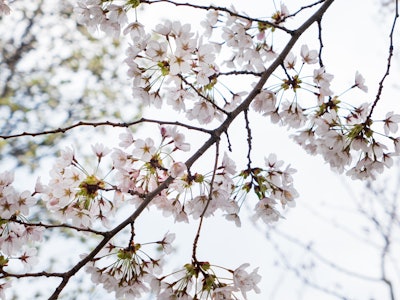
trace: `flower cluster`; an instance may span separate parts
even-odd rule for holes
[[[29,209],[36,204],[36,200],[29,191],[25,191],[21,193],[17,192],[12,185],[14,178],[13,173],[9,172],[0,173],[0,219],[15,219],[20,217],[20,215],[25,216],[29,215]]]
[[[277,12],[271,17],[272,23],[261,23],[256,26],[249,20],[234,16],[228,13],[224,16],[214,10],[210,10],[202,24],[206,31],[200,35],[192,32],[189,24],[182,24],[178,21],[174,22],[166,21],[162,24],[157,25],[152,35],[146,34],[144,26],[138,22],[132,24],[126,32],[130,33],[132,43],[127,52],[126,62],[129,67],[128,75],[133,78],[133,96],[145,104],[160,107],[165,102],[176,110],[184,112],[189,120],[195,119],[201,124],[207,124],[214,120],[222,120],[228,111],[232,111],[241,101],[244,93],[231,91],[223,84],[219,85],[222,67],[230,69],[254,72],[261,72],[265,70],[265,65],[276,56],[265,35],[255,38],[257,32],[264,32],[275,28],[267,24],[280,24],[284,22],[288,13],[286,8],[283,4],[281,10]],[[208,38],[219,33],[224,43],[206,42],[204,38]],[[224,53],[218,60],[216,53]],[[233,54],[226,60],[227,55],[228,51]],[[225,23],[219,27],[218,23]],[[310,61],[314,58],[306,58]]]
[[[191,173],[184,163],[175,161],[173,157],[176,151],[190,151],[190,145],[185,142],[185,137],[176,126],[160,126],[160,142],[158,146],[153,138],[136,139],[128,129],[120,135],[120,148],[110,149],[100,144],[93,145],[92,150],[97,159],[97,165],[94,172],[88,172],[78,161],[73,149],[68,148],[61,152],[50,173],[50,179],[48,184],[37,183],[34,194],[40,195],[52,215],[65,224],[71,220],[76,229],[93,227],[96,219],[106,226],[111,223],[115,210],[123,205],[139,205],[145,195],[153,191],[168,178],[173,178],[172,183],[157,195],[150,204],[163,211],[164,216],[173,216],[176,221],[188,221],[189,216],[195,219],[212,216],[218,209],[224,213],[227,219],[233,221],[240,227],[239,208],[241,197],[237,197],[238,190],[248,193],[253,189],[261,201],[268,196],[279,200],[283,206],[292,204],[296,193],[291,184],[292,168],[281,169],[283,163],[279,161],[272,155],[266,160],[266,169],[252,168],[247,175],[241,174],[244,179],[251,178],[250,182],[235,183],[236,169],[234,161],[225,153],[215,170],[209,174]],[[193,296],[219,298],[230,297],[240,291],[246,299],[246,293],[252,290],[259,292],[257,285],[260,279],[256,269],[249,274],[245,269],[248,265],[244,265],[233,271],[228,270],[232,275],[232,279],[229,283],[217,276],[212,266],[207,263],[194,262],[186,265],[182,272],[175,272],[184,276],[170,284],[165,280],[171,276],[155,277],[161,273],[161,258],[155,259],[143,251],[144,244],[134,243],[133,234],[127,248],[110,243],[92,260],[85,270],[92,275],[93,282],[102,284],[107,291],[116,293],[117,297],[138,298],[151,290],[161,299],[176,296],[189,298]],[[30,242],[39,241],[45,225],[28,226],[17,221],[29,214],[29,208],[36,203],[36,199],[28,192],[18,193],[11,185],[13,181],[13,175],[7,172],[0,175],[0,199],[1,211],[0,262],[1,268],[5,268],[11,258],[18,259],[27,266],[36,263],[36,249],[22,247]],[[165,254],[170,253],[174,234],[167,234],[161,241],[155,242]],[[110,158],[113,166],[107,174],[111,177],[107,181],[100,175],[101,171],[100,165],[105,157]],[[267,208],[257,204],[256,215],[269,223],[272,219]],[[112,200],[108,200],[107,195],[115,194]],[[278,214],[276,209],[271,205],[273,211]]]
[[[26,225],[25,222],[31,208],[36,204],[37,201],[28,190],[21,193],[17,192],[12,185],[14,178],[13,174],[9,172],[0,173],[0,271],[4,270],[8,267],[11,260],[20,262],[27,271],[37,263],[37,250],[28,246],[34,242],[41,241],[42,237],[43,228],[34,226]],[[10,282],[0,284],[0,296],[3,300],[4,290],[10,286]]]
[[[262,170],[255,168],[250,171],[251,183],[235,183],[236,169],[235,163],[225,154],[213,173],[204,175],[197,173],[191,174],[184,163],[175,161],[173,157],[176,151],[188,151],[190,146],[176,126],[160,126],[160,142],[157,146],[155,139],[150,138],[142,139],[134,137],[129,129],[120,135],[120,148],[109,149],[99,144],[94,145],[92,149],[99,162],[108,155],[112,160],[113,184],[107,182],[95,173],[88,173],[78,161],[73,150],[69,148],[61,152],[50,174],[51,178],[48,185],[41,185],[40,192],[50,211],[64,221],[72,220],[75,226],[92,228],[94,220],[100,219],[107,226],[115,209],[123,203],[137,205],[141,203],[144,196],[154,190],[168,178],[173,178],[173,182],[156,196],[149,204],[161,210],[165,216],[173,216],[176,221],[188,221],[189,216],[195,219],[213,215],[218,210],[222,211],[228,220],[232,220],[239,226],[239,200],[236,196],[238,189],[247,193],[254,190],[259,197],[268,195],[280,201],[283,206],[294,203],[296,192],[292,186],[291,174],[293,170],[289,167],[281,171],[282,164],[272,154],[266,162],[266,168]],[[246,298],[246,293],[251,290],[259,291],[256,285],[260,279],[256,270],[249,274],[245,270],[246,264],[234,271],[230,271],[233,275],[231,283],[227,283],[218,277],[207,263],[196,263],[185,265],[183,277],[172,283],[168,283],[164,280],[169,276],[156,277],[161,271],[162,260],[154,259],[143,251],[144,244],[134,243],[133,235],[127,248],[110,243],[92,260],[86,269],[91,275],[93,282],[102,284],[107,291],[116,293],[117,297],[139,298],[150,290],[157,293],[159,299],[175,296],[191,298],[190,294],[219,299],[240,291]],[[168,234],[160,241],[156,242],[166,254],[170,253],[174,234]],[[256,204],[256,214],[264,220],[271,221],[270,212]],[[107,200],[103,193],[112,191],[116,194],[112,201]],[[197,287],[193,292],[191,287]]]
[[[250,264],[244,264],[234,270],[225,269],[211,265],[207,262],[193,262],[185,265],[183,269],[175,271],[169,275],[161,276],[162,262],[160,258],[154,259],[142,249],[151,244],[160,245],[163,255],[171,253],[171,244],[175,238],[175,234],[166,234],[162,240],[152,243],[141,244],[131,241],[128,247],[120,247],[110,243],[91,261],[86,270],[91,276],[92,281],[97,284],[102,284],[108,292],[114,292],[117,298],[124,297],[128,299],[137,299],[150,291],[159,299],[238,299],[236,295],[239,291],[247,300],[247,293],[253,290],[259,294],[260,290],[257,285],[261,279],[255,268],[250,274],[245,270]],[[217,274],[217,269],[221,269],[231,274],[232,279],[228,279],[224,276]]]
[[[161,139],[160,145],[157,146],[154,139],[149,137],[145,139],[134,139],[132,134],[129,130],[120,135],[120,146],[126,149],[125,151],[120,149],[115,149],[112,154],[112,158],[114,167],[117,171],[116,177],[118,182],[117,186],[119,191],[133,195],[140,196],[153,190],[159,186],[164,180],[170,176],[176,178],[184,175],[186,168],[185,163],[174,161],[173,154],[177,151],[189,151],[190,145],[186,143],[184,135],[178,131],[177,127],[162,126],[160,129]]]
[[[295,203],[294,199],[299,195],[293,185],[293,181],[292,174],[297,171],[288,165],[283,169],[284,161],[278,160],[275,154],[270,154],[268,158],[265,158],[265,168],[254,168],[243,170],[240,174],[241,180],[243,181],[240,186],[238,192],[244,191],[248,194],[253,189],[259,200],[256,205],[254,219],[261,219],[267,224],[278,221],[282,216],[276,207],[278,200],[283,208],[287,206],[294,207]]]
[[[222,120],[226,113],[236,108],[242,101],[242,97],[246,93],[227,91],[233,97],[230,101],[220,88],[215,92],[219,84],[223,66],[237,71],[256,72],[263,72],[268,62],[277,56],[273,48],[273,34],[288,18],[289,12],[283,4],[281,9],[273,14],[270,21],[260,22],[255,26],[249,19],[237,17],[227,13],[225,17],[219,12],[210,10],[202,24],[206,31],[204,35],[195,35],[188,24],[167,21],[157,26],[153,36],[146,34],[143,26],[138,22],[130,33],[133,42],[128,50],[126,62],[129,66],[129,73],[133,80],[133,95],[144,103],[158,107],[165,101],[176,110],[186,112],[188,119],[197,119],[201,124],[210,123],[213,119]],[[273,82],[256,96],[252,103],[254,110],[270,117],[272,122],[300,130],[295,136],[296,142],[303,146],[309,153],[322,155],[332,168],[341,172],[347,169],[350,176],[361,179],[372,177],[381,172],[384,166],[390,166],[394,155],[398,155],[398,137],[388,136],[393,143],[394,151],[389,151],[373,133],[382,134],[371,128],[373,122],[369,112],[371,108],[364,105],[357,107],[346,104],[342,100],[343,95],[335,95],[331,88],[332,75],[327,72],[325,67],[321,66],[309,70],[304,66],[311,66],[319,63],[319,53],[315,50],[310,50],[307,45],[302,45],[300,53],[300,60],[290,51],[282,65],[283,72],[277,84]],[[385,134],[394,133],[397,123],[396,116],[383,120]],[[356,72],[354,83],[350,88],[357,88],[365,92],[368,90],[360,73]],[[223,44],[208,43],[198,36],[210,37],[216,34],[218,27]],[[230,59],[226,59],[221,63],[213,53],[227,53],[221,47],[227,48],[232,54]],[[282,99],[289,92],[293,93],[293,99]],[[306,93],[311,94],[316,100],[312,103]],[[281,101],[276,101],[279,93]],[[303,104],[302,98],[308,99]],[[302,76],[306,71],[311,73]]]
[[[382,173],[384,167],[390,167],[393,163],[392,157],[400,154],[398,143],[400,139],[392,135],[397,132],[400,115],[389,112],[383,120],[373,121],[371,104],[365,103],[358,106],[351,105],[343,101],[344,93],[337,95],[331,90],[332,74],[327,73],[325,67],[319,67],[313,70],[313,76],[301,76],[305,71],[304,65],[311,65],[318,62],[318,54],[316,50],[310,50],[304,44],[301,48],[301,66],[297,68],[297,58],[292,52],[285,58],[283,66],[284,76],[280,83],[265,89],[257,95],[252,103],[252,108],[256,111],[270,117],[272,122],[298,130],[293,136],[294,140],[311,154],[320,154],[333,169],[341,173],[347,170],[347,174],[355,179],[375,178],[377,173]],[[349,89],[357,88],[365,92],[369,91],[360,72],[356,72],[354,83]],[[315,99],[314,103],[309,104],[311,99],[306,95],[311,92]],[[384,138],[388,139],[393,146],[389,149],[386,142],[382,142]],[[278,94],[280,99],[284,97],[293,97],[277,102]],[[375,125],[383,122],[383,131]],[[307,98],[307,102],[301,102],[301,98]],[[268,203],[274,202],[268,199]]]
[[[201,38],[195,37],[189,24],[182,24],[178,21],[174,22],[167,21],[157,26],[154,32],[156,37],[146,34],[143,25],[137,22],[130,32],[132,43],[128,49],[126,61],[129,67],[128,73],[133,79],[133,96],[141,101],[146,105],[153,105],[160,108],[163,101],[178,111],[184,111],[189,119],[197,119],[201,124],[210,123],[214,118],[221,119],[222,110],[218,107],[213,98],[211,91],[216,82],[216,75],[219,69],[215,61],[216,44],[207,43]],[[193,100],[189,107],[188,98]]]
[[[82,0],[77,3],[78,6],[74,10],[77,17],[77,21],[81,24],[85,25],[91,32],[95,32],[98,29],[115,38],[119,37],[122,28],[127,24],[128,20],[126,12],[131,8],[138,6],[132,1],[128,1],[126,4],[122,5],[115,4],[116,1],[88,0]]]
[[[152,291],[157,295],[157,299],[184,299],[188,300],[195,299],[238,299],[237,293],[240,292],[246,300],[247,298],[247,292],[254,290],[257,293],[261,293],[257,285],[261,281],[261,276],[257,273],[258,269],[254,269],[250,274],[245,270],[250,264],[244,264],[234,270],[223,269],[233,275],[231,280],[222,275],[218,276],[216,269],[222,269],[212,265],[208,262],[200,262],[196,261],[185,265],[183,269],[176,271],[171,275],[160,278],[154,278],[151,282]],[[165,281],[169,276],[173,277],[172,282]]]
[[[116,177],[118,181],[117,188],[122,192],[132,195],[131,202],[137,204],[141,203],[141,195],[153,190],[159,186],[169,175],[175,180],[164,190],[157,195],[150,204],[161,210],[165,216],[173,216],[176,221],[188,222],[188,215],[196,219],[202,216],[209,217],[219,210],[225,212],[227,218],[240,222],[237,215],[239,208],[236,202],[231,198],[235,185],[232,178],[235,174],[235,164],[226,154],[216,172],[205,175],[188,171],[185,164],[172,160],[172,152],[179,150],[184,151],[189,150],[190,146],[185,140],[184,135],[178,131],[176,126],[161,126],[161,133],[162,141],[160,146],[156,147],[153,138],[135,140],[130,132],[125,133],[121,135],[121,145],[127,148],[128,152],[117,149],[112,153],[114,167],[117,171]],[[167,150],[167,145],[173,145],[173,149]]]
[[[109,219],[115,211],[117,203],[108,199],[102,194],[106,189],[106,182],[98,177],[98,175],[87,172],[79,163],[75,156],[73,149],[69,148],[61,152],[61,156],[57,160],[50,173],[51,178],[48,185],[44,186],[42,194],[47,207],[61,223],[71,219],[74,225],[86,228],[90,227],[95,220],[100,220],[104,225],[108,224]],[[99,164],[102,157],[107,156],[111,151],[100,144],[92,147],[94,152],[98,158]]]
[[[91,276],[92,281],[97,284],[102,284],[105,289],[109,292],[115,292],[116,298],[136,299],[140,299],[143,294],[149,292],[149,284],[154,279],[154,275],[161,273],[161,260],[153,258],[142,249],[144,245],[131,241],[128,247],[120,247],[110,243],[87,265],[86,270]],[[153,243],[160,246],[165,255],[170,253],[171,244],[175,237],[175,234],[166,234],[162,240]],[[152,243],[146,243],[147,246]]]

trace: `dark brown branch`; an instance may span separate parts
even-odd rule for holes
[[[251,169],[251,165],[252,161],[251,160],[252,142],[252,136],[249,119],[248,118],[248,110],[246,110],[244,111],[245,125],[247,133],[247,137],[248,149],[247,158],[248,160],[247,167],[250,172]]]
[[[321,19],[317,21],[318,27],[318,36],[319,44],[320,44],[318,56],[319,60],[319,63],[320,67],[324,67],[324,66],[322,58],[322,52],[324,45],[322,39],[322,21]]]
[[[262,74],[262,72],[256,72],[243,70],[241,71],[237,71],[221,72],[216,75],[218,76],[222,76],[239,75],[252,75],[258,77],[260,77]]]
[[[143,118],[139,119],[139,120],[131,122],[122,122],[124,123],[107,121],[99,122],[91,122],[81,121],[74,124],[66,127],[38,132],[24,132],[16,134],[10,135],[0,135],[0,139],[8,139],[20,137],[25,136],[30,136],[34,137],[37,136],[55,134],[60,133],[64,133],[78,127],[88,126],[93,127],[107,126],[116,127],[128,128],[128,127],[142,123],[155,123],[161,125],[174,125],[184,127],[188,129],[211,134],[212,131],[202,128],[193,126],[176,121],[165,121]]]
[[[0,278],[7,278],[11,277],[16,278],[38,277],[63,277],[65,273],[51,273],[43,271],[44,272],[31,273],[27,273],[19,274],[9,273],[3,270],[0,272],[1,275]]]
[[[85,232],[94,234],[99,235],[104,235],[104,232],[103,232],[88,228],[84,228],[78,227],[63,223],[61,224],[46,224],[41,222],[37,223],[32,223],[26,222],[19,220],[10,220],[10,222],[14,222],[25,226],[34,227],[43,227],[47,229],[55,229],[57,228],[62,229],[66,228],[74,230],[80,232]]]

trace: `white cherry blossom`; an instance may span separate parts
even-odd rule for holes
[[[245,269],[251,265],[247,263],[240,265],[237,269],[234,270],[233,277],[234,287],[239,289],[243,295],[244,299],[248,299],[246,293],[252,290],[253,290],[257,293],[261,292],[257,285],[261,280],[261,276],[256,272],[258,272],[258,268],[254,269],[251,273],[248,273]]]
[[[398,123],[400,123],[400,115],[398,114],[394,114],[394,112],[392,111],[387,113],[385,118],[384,121],[384,131],[386,135],[389,135],[391,133],[396,133],[398,130]]]
[[[274,92],[267,90],[263,90],[262,92],[257,95],[252,103],[252,108],[256,111],[258,112],[269,113],[275,110],[276,108],[276,96]]]
[[[135,148],[132,153],[132,155],[144,161],[148,162],[156,152],[156,148],[154,147],[154,143],[153,139],[149,138],[144,139],[146,140],[141,139],[137,139],[134,143]]]
[[[309,50],[308,46],[306,45],[302,45],[301,50],[301,56],[304,63],[309,64],[314,64],[318,62],[319,61],[318,56],[318,52],[315,50]]]
[[[355,82],[354,86],[360,89],[365,92],[368,92],[368,87],[364,84],[365,80],[363,76],[357,71],[355,75]]]

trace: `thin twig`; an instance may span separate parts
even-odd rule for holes
[[[205,206],[200,216],[200,220],[196,234],[195,238],[193,243],[192,258],[194,262],[197,262],[197,258],[196,254],[198,242],[203,222],[204,216],[208,208],[209,204],[212,200],[213,187],[215,179],[215,177],[218,165],[219,153],[219,142],[217,142],[216,145],[215,161],[214,164],[213,172],[210,184],[210,189],[207,201]]]
[[[116,127],[128,128],[128,127],[142,123],[156,123],[160,125],[174,125],[183,127],[188,129],[206,133],[210,134],[213,132],[204,128],[198,127],[193,126],[176,121],[166,121],[149,119],[145,118],[140,119],[132,122],[110,122],[112,121],[95,122],[81,121],[66,127],[44,131],[38,132],[24,132],[16,134],[10,135],[0,135],[0,138],[4,139],[8,139],[26,136],[30,136],[34,137],[37,136],[55,134],[60,133],[64,133],[78,127],[88,126],[93,127],[107,126]]]
[[[389,75],[390,71],[392,58],[394,53],[394,33],[397,21],[399,17],[399,15],[398,0],[396,0],[395,14],[391,29],[389,36],[390,43],[389,47],[389,51],[387,60],[387,64],[385,73],[379,83],[378,91],[374,101],[372,105],[366,122],[369,122],[372,116],[374,110],[381,97],[381,96],[383,89],[384,82]]]
[[[92,229],[73,226],[65,223],[57,224],[46,224],[41,222],[37,223],[32,223],[26,222],[19,220],[10,220],[10,222],[12,222],[31,227],[43,227],[47,229],[64,229],[66,228],[74,230],[80,232],[86,232],[91,233],[97,235],[104,235],[104,232],[99,231]]]
[[[247,142],[248,146],[247,161],[248,159],[247,167],[250,172],[251,169],[251,165],[252,161],[251,160],[252,142],[252,136],[249,119],[248,118],[248,110],[246,110],[244,111],[245,125],[247,133]]]

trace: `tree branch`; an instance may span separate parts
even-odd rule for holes
[[[97,122],[91,122],[81,121],[69,126],[61,128],[50,130],[38,132],[24,132],[12,135],[0,135],[0,138],[5,139],[3,140],[25,136],[30,136],[34,137],[37,136],[54,134],[59,133],[65,133],[75,128],[84,126],[95,127],[106,126],[127,128],[131,126],[140,124],[141,123],[155,123],[161,125],[174,125],[183,127],[191,130],[195,130],[201,132],[212,134],[212,131],[207,129],[193,126],[176,121],[163,121],[144,118],[131,122],[113,122],[109,121]]]

